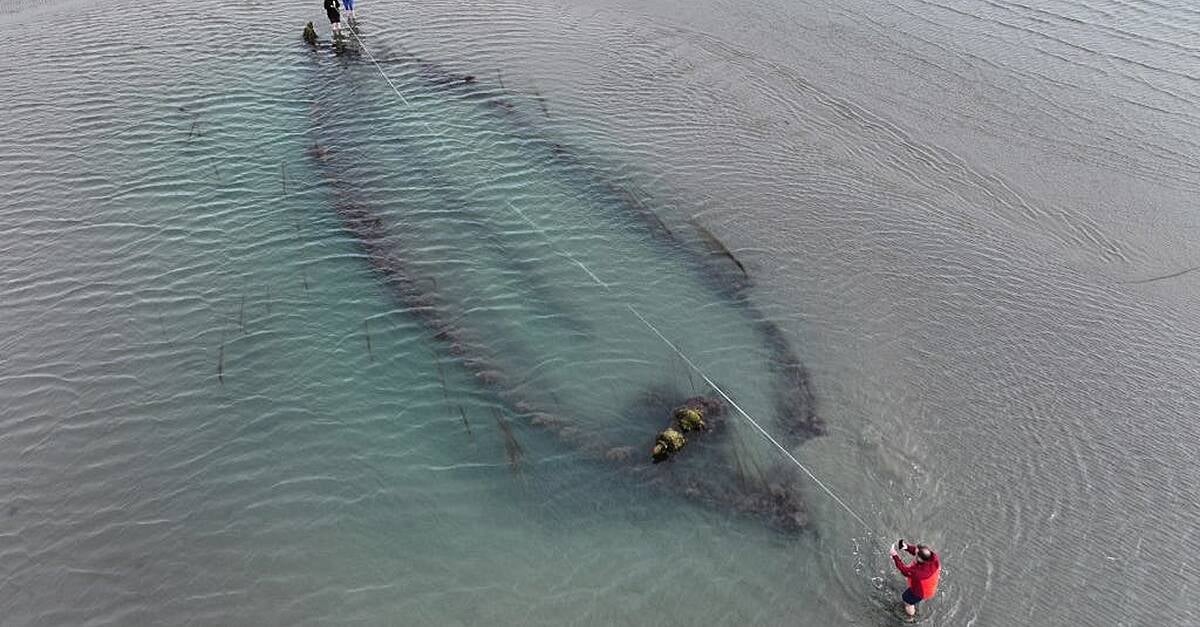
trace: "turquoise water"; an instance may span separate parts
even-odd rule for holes
[[[368,3],[360,7],[363,39],[402,95],[356,50],[307,49],[298,37],[308,19],[329,35],[319,5],[165,3],[121,10],[89,0],[0,5],[0,91],[0,460],[0,624],[588,624],[896,624],[899,582],[882,548],[897,535],[935,543],[947,564],[940,593],[921,616],[930,625],[1192,624],[1200,575],[1188,557],[1197,519],[1194,275],[1155,279],[1191,267],[1196,153],[1195,10],[1147,2],[895,3]],[[667,410],[706,387],[626,306],[632,303],[869,523],[871,535],[734,414],[674,464],[651,466],[645,458]],[[799,532],[760,512],[764,480],[778,484],[808,523]],[[379,218],[380,237],[367,240],[348,216]]]

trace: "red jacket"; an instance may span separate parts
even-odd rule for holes
[[[933,596],[937,590],[940,574],[940,561],[938,556],[935,552],[929,562],[914,561],[911,565],[906,565],[898,555],[894,555],[893,559],[898,570],[907,578],[909,587],[915,595],[922,599],[927,599]],[[917,551],[916,547],[909,545],[905,550],[909,553],[915,555]]]

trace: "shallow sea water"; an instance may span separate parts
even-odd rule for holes
[[[298,31],[310,18],[329,37],[318,4],[160,3],[127,15],[88,0],[0,5],[0,89],[8,106],[0,119],[0,621],[4,624],[756,624],[896,624],[898,579],[882,551],[896,534],[935,543],[947,564],[939,597],[924,608],[929,625],[1191,624],[1200,619],[1193,549],[1198,539],[1196,282],[1195,261],[1200,13],[1185,4],[1142,2],[651,3],[360,3],[361,35],[402,95],[361,54],[303,47]],[[706,506],[647,480],[646,470],[705,472],[728,480],[734,457],[777,473],[781,457],[736,418],[708,466],[625,470],[524,421],[391,290],[338,218],[346,198],[381,216],[412,269],[519,392],[574,418],[589,439],[639,443],[638,400],[655,388],[690,395],[689,369],[623,307],[632,302],[776,434],[787,430],[774,405],[770,348],[753,326],[757,315],[777,326],[803,365],[827,434],[787,446],[874,528],[870,534],[812,483],[802,483],[812,527],[796,536],[720,506]],[[730,290],[738,271],[689,233],[696,223],[722,239],[751,277],[743,300]],[[439,88],[410,56],[478,82],[469,90]],[[641,204],[684,241],[671,243],[630,206]],[[547,157],[554,143],[569,148],[583,167]],[[515,465],[496,411],[521,447]],[[576,260],[611,286],[597,287]]]

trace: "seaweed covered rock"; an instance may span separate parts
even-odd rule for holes
[[[310,20],[305,27],[302,35],[304,42],[311,46],[315,46],[317,42],[317,35],[313,24]]]
[[[696,409],[689,407],[682,407],[676,411],[674,418],[681,431],[685,432],[705,430],[707,426],[704,420],[702,413]]]
[[[652,462],[658,463],[666,460],[686,446],[687,441],[683,433],[708,431],[711,427],[707,418],[719,416],[723,411],[723,406],[720,401],[701,396],[688,399],[683,405],[674,410],[670,426],[659,434],[652,449]]]
[[[705,396],[696,396],[686,399],[679,409],[689,409],[697,411],[705,418],[713,418],[723,415],[725,408],[724,402],[716,398]]]
[[[669,427],[659,434],[652,451],[652,459],[655,464],[666,460],[672,455],[682,449],[686,444],[686,439],[680,431],[673,427]]]

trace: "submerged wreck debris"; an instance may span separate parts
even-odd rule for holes
[[[780,472],[776,471],[770,476],[761,476],[752,485],[744,487],[733,485],[716,486],[702,483],[698,477],[689,475],[678,479],[686,496],[717,506],[726,506],[741,514],[759,516],[770,527],[789,533],[798,533],[807,529],[809,524],[807,509],[801,498],[802,488],[799,478],[794,476],[782,477]]]
[[[448,404],[449,402],[448,392],[445,379],[444,372],[441,366],[440,360],[436,354],[434,356],[434,362],[438,376],[439,382],[443,397],[443,401]],[[464,420],[465,422],[465,415]]]
[[[771,365],[780,382],[775,389],[777,414],[782,417],[784,426],[793,437],[803,440],[826,434],[824,422],[816,412],[815,398],[812,392],[807,370],[800,361],[780,327],[760,314],[756,325],[770,348]]]
[[[655,396],[655,411],[636,406],[631,412],[614,412],[630,425],[615,425],[622,435],[613,436],[613,425],[595,427],[592,420],[574,421],[560,403],[545,405],[538,400],[555,394],[552,390],[535,390],[503,357],[496,355],[461,324],[466,306],[445,296],[430,273],[392,231],[387,215],[377,210],[359,195],[359,187],[343,177],[357,169],[346,153],[325,148],[320,141],[337,125],[329,118],[338,107],[321,107],[319,100],[337,91],[318,87],[312,109],[314,142],[308,151],[330,194],[332,209],[343,229],[354,241],[388,293],[406,313],[422,324],[443,352],[479,382],[477,393],[489,396],[496,406],[495,417],[510,466],[515,474],[523,465],[524,451],[507,416],[541,430],[578,452],[581,459],[615,470],[613,478],[651,487],[714,507],[757,517],[780,532],[803,531],[808,517],[795,482],[766,480],[764,472],[749,473],[739,458],[730,459],[714,437],[695,437],[687,455],[678,456],[671,465],[657,466],[635,451],[645,451],[644,421],[671,415],[673,428],[715,435],[726,430],[717,428],[723,405],[701,395],[679,402],[687,394],[675,394],[673,389]],[[635,194],[627,191],[619,204],[633,209],[643,221],[653,222],[661,237],[655,239],[685,246],[656,214],[652,217],[639,212],[655,213]],[[788,364],[800,365],[778,329],[769,342],[782,372],[788,372]],[[430,82],[453,87],[467,85],[479,90],[481,100],[497,100],[496,94],[478,87],[479,82],[469,75],[452,75]],[[469,436],[473,431],[461,406],[456,407]],[[763,317],[751,316],[752,324],[774,326]],[[418,72],[425,76],[436,67],[425,63]],[[440,361],[435,358],[447,401]],[[803,368],[790,370],[797,377],[803,376]],[[738,472],[725,467],[736,460]],[[775,387],[780,387],[789,378],[781,377]],[[591,167],[579,161],[580,171]],[[497,109],[510,111],[511,103]],[[812,397],[801,395],[790,402]],[[675,410],[685,410],[675,419]],[[701,260],[711,257],[696,253]]]
[[[510,425],[498,409],[493,408],[493,412],[498,428],[503,438],[507,458],[512,471],[515,475],[520,472],[524,454],[523,449],[514,435]]]
[[[444,371],[441,364],[441,361],[438,355],[433,354],[433,362],[435,366],[443,399],[443,404],[448,407],[450,403]],[[473,440],[473,433],[465,411],[460,403],[455,405],[468,437]]]
[[[181,112],[190,115],[192,119],[192,121],[185,143],[189,143],[194,138],[200,137],[201,133],[198,131],[198,127],[200,118],[198,113],[192,111],[182,104],[176,108]]]
[[[549,118],[550,116],[548,108],[545,97],[539,92],[535,92],[535,98],[539,105],[545,117]]]
[[[463,424],[469,437],[473,439],[473,434],[468,420],[466,414],[461,405],[457,405],[457,409],[460,415]]]
[[[1122,284],[1130,284],[1130,285],[1150,283],[1177,277],[1193,272],[1200,269],[1200,265],[1171,273],[1163,275],[1160,275],[1140,280],[1124,281],[1118,282]]]
[[[746,279],[749,279],[749,274],[744,264],[730,251],[726,245],[711,232],[708,228],[704,226],[698,221],[693,219],[690,222],[697,232],[713,250],[714,254],[727,258],[730,261],[738,268]]]

